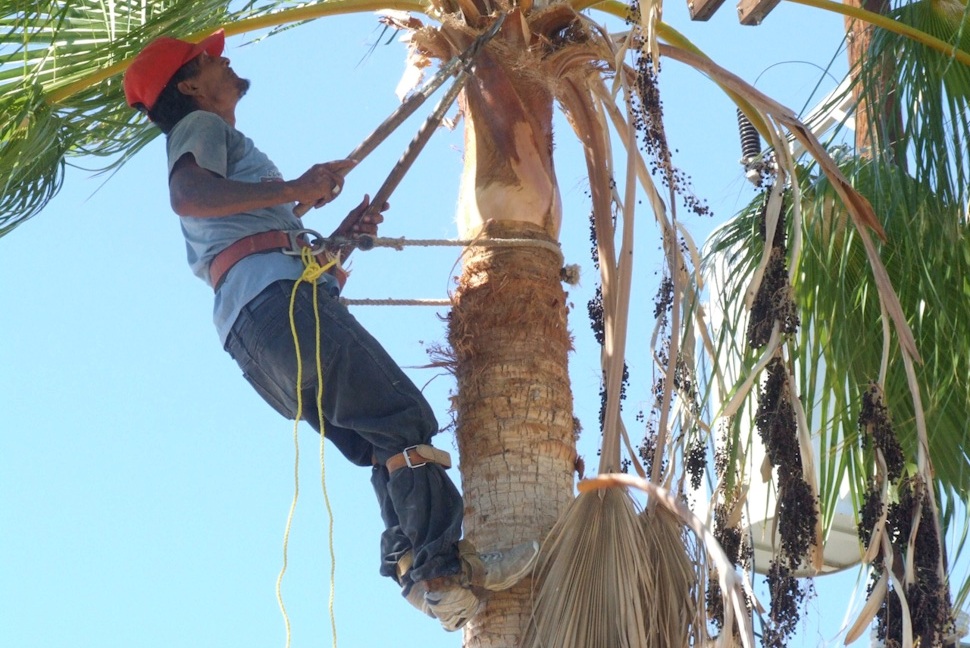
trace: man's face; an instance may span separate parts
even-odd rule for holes
[[[230,61],[224,57],[214,57],[204,52],[198,56],[198,71],[196,75],[182,82],[179,87],[183,93],[192,95],[200,108],[214,112],[218,114],[225,110],[233,110],[236,104],[246,93],[250,86],[250,80],[239,78],[229,65]]]

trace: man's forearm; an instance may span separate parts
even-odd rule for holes
[[[173,173],[170,183],[170,192],[172,208],[178,215],[200,218],[222,217],[277,205],[294,201],[293,193],[287,182],[272,182],[250,183],[225,179],[195,166],[195,170],[183,169]]]

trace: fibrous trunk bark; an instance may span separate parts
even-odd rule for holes
[[[450,319],[449,338],[455,354],[458,389],[455,405],[465,507],[465,535],[481,550],[544,538],[571,500],[575,459],[574,423],[567,360],[570,341],[566,323],[566,296],[560,282],[561,256],[555,246],[560,216],[559,195],[552,167],[551,96],[523,74],[486,52],[477,60],[476,71],[461,97],[466,129],[466,160],[458,209],[460,235],[464,238],[535,240],[537,245],[471,247],[466,253]],[[512,648],[519,646],[530,618],[532,583],[528,578],[511,590],[490,595],[486,608],[465,629],[465,648]]]

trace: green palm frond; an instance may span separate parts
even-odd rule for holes
[[[893,8],[890,19],[911,29],[908,36],[878,28],[868,54],[852,74],[874,136],[870,147],[840,161],[840,167],[855,189],[868,199],[888,234],[879,252],[924,362],[915,369],[928,429],[927,442],[943,526],[947,529],[951,561],[964,550],[968,533],[966,492],[970,489],[970,433],[966,423],[970,410],[970,323],[970,240],[967,216],[970,178],[970,69],[954,53],[970,51],[966,4],[919,0]],[[873,474],[874,456],[860,443],[858,422],[862,395],[871,381],[884,379],[885,398],[912,473],[920,455],[917,411],[896,335],[888,339],[870,263],[860,239],[830,181],[812,164],[800,168],[803,249],[796,260],[793,286],[803,325],[790,344],[800,395],[818,442],[819,491],[824,522],[830,521],[846,480],[857,503]],[[756,360],[743,344],[745,293],[760,258],[761,245],[756,236],[760,199],[711,236],[705,252],[707,270],[719,268],[728,275],[721,296],[728,317],[712,342],[719,358],[725,353],[735,358],[742,377]],[[751,413],[743,411],[734,419],[730,463],[743,471],[744,449],[751,439],[743,422]],[[931,47],[911,34],[919,32],[952,45],[953,52],[943,52],[938,42]],[[970,595],[970,583],[954,582],[958,601]]]
[[[59,189],[68,158],[85,154],[123,159],[143,147],[155,134],[146,121],[125,105],[120,76],[113,76],[76,92],[57,104],[51,104],[50,94],[90,75],[93,70],[108,69],[135,54],[144,42],[178,24],[179,33],[218,25],[226,18],[225,2],[193,2],[189,0],[147,3],[134,0],[106,3],[95,0],[39,3],[25,12],[6,3],[0,11],[0,152],[0,179],[3,189],[0,199],[0,235],[5,234],[26,218],[38,212]]]
[[[970,406],[970,359],[964,350],[970,331],[966,323],[970,308],[970,285],[966,279],[970,254],[966,212],[970,183],[970,67],[957,61],[954,56],[885,30],[876,31],[868,54],[857,69],[857,82],[876,136],[869,163],[854,163],[853,178],[881,216],[891,237],[882,252],[916,335],[926,363],[919,369],[930,432],[930,449],[940,486],[950,494],[966,493],[970,482],[966,422]],[[898,5],[888,16],[965,51],[970,50],[969,10],[965,3],[922,0]],[[844,288],[866,285],[851,253],[852,241],[833,238],[823,247],[816,242],[807,252],[829,265],[828,281],[843,281]],[[903,397],[904,377],[902,368],[890,358],[887,398],[894,406],[895,417],[905,431],[911,430],[913,412],[910,399]],[[861,287],[846,293],[847,305],[859,312],[866,306]],[[915,439],[906,432],[904,439],[913,451]],[[822,196],[828,189],[822,182],[817,188]]]
[[[842,163],[842,169],[862,194],[887,206],[882,210],[888,238],[882,250],[885,264],[925,362],[917,371],[930,433],[929,444],[938,487],[949,507],[943,517],[952,517],[967,505],[960,494],[970,490],[970,432],[965,424],[970,407],[970,355],[965,350],[970,331],[970,241],[962,212],[940,199],[929,187],[877,162],[852,160]],[[796,343],[798,380],[813,432],[820,435],[822,512],[829,518],[846,477],[860,494],[871,476],[871,458],[864,457],[857,430],[861,396],[869,382],[879,379],[884,354],[882,317],[868,262],[857,235],[826,178],[804,173],[803,190],[804,246],[793,287],[803,323]],[[724,293],[727,300],[739,304],[759,258],[759,244],[750,245],[760,205],[753,204],[712,236],[707,252],[707,264],[726,261],[730,270]],[[913,403],[899,351],[895,345],[889,350],[885,389],[898,435],[909,458],[916,458],[917,433]],[[735,334],[742,329],[743,309],[733,309],[717,342],[740,357],[747,357]]]
[[[230,11],[230,0],[75,0],[50,0],[35,2],[25,11],[23,1],[0,1],[0,237],[43,208],[60,187],[65,167],[73,157],[90,156],[101,158],[100,169],[109,169],[124,162],[158,134],[142,116],[129,108],[124,101],[121,73],[127,62],[149,41],[162,34],[188,38],[248,19],[266,16],[283,9],[323,3],[301,3],[284,0],[245,3]]]

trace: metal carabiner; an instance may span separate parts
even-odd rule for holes
[[[292,256],[301,256],[303,248],[309,248],[311,253],[315,256],[323,252],[327,247],[328,239],[315,230],[309,229],[298,229],[296,230],[287,230],[289,242],[289,248],[281,250],[284,254]]]

